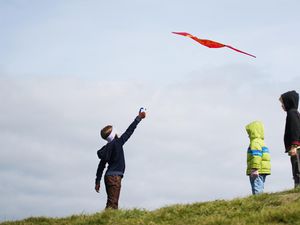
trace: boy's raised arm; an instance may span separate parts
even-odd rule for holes
[[[146,117],[146,113],[144,109],[142,107],[139,112],[139,114],[135,119],[130,125],[127,129],[121,136],[119,139],[121,143],[121,145],[124,145],[129,138],[130,138],[134,131],[140,121]]]

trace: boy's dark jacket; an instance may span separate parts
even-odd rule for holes
[[[284,139],[285,148],[285,152],[289,151],[292,145],[300,145],[300,116],[298,111],[299,95],[296,91],[290,91],[281,95],[281,97],[282,101],[287,113],[285,130]]]
[[[122,134],[120,138],[116,136],[110,143],[108,143],[99,150],[97,152],[98,157],[101,159],[98,166],[95,183],[100,185],[100,181],[107,162],[108,164],[108,168],[105,174],[107,176],[123,176],[125,169],[125,160],[124,155],[123,146],[133,133],[136,127],[141,120],[140,116],[135,118],[135,119],[127,129],[124,134]],[[108,160],[102,155],[103,151],[100,151],[104,148],[108,148],[104,151],[107,152],[110,156]]]

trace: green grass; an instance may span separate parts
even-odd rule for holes
[[[262,225],[266,224],[279,225],[285,224],[300,225],[300,189],[296,189],[289,191],[259,195],[236,199],[230,201],[220,200],[209,202],[189,204],[187,205],[175,205],[166,207],[153,211],[135,209],[131,210],[111,210],[105,211],[91,215],[76,215],[64,218],[59,218],[33,217],[20,221],[4,222],[0,225],[154,225],[158,224],[163,225],[197,225],[201,224],[208,225]]]

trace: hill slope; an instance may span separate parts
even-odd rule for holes
[[[176,205],[163,208],[153,211],[140,210],[136,209],[132,210],[122,210],[114,211],[110,210],[92,215],[76,215],[65,218],[47,218],[43,217],[35,218],[30,218],[20,221],[0,223],[3,225],[105,225],[154,225],[158,224],[169,225],[197,225],[201,224],[210,225],[216,224],[225,225],[241,225],[284,224],[291,224],[295,225],[300,224],[300,189],[269,194],[264,194],[257,196],[253,196],[245,198],[236,199],[229,201],[220,200],[209,202],[189,204],[190,205]]]

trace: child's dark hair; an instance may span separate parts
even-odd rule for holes
[[[110,134],[112,131],[112,126],[110,125],[105,126],[101,131],[100,134],[103,139],[107,139],[107,138]]]

